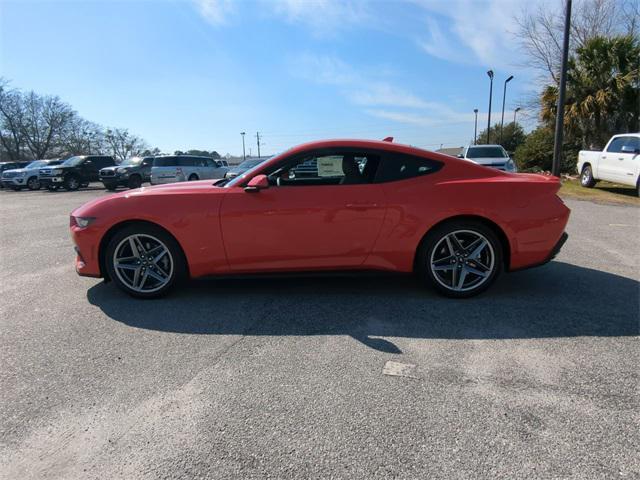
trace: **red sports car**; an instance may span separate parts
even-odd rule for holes
[[[344,270],[374,270],[416,273],[442,293],[454,297],[469,297],[486,289],[503,270],[511,271],[542,264],[554,258],[568,236],[564,232],[570,211],[558,196],[559,178],[541,175],[507,173],[448,156],[386,141],[332,140],[304,144],[267,160],[225,184],[209,180],[147,187],[98,198],[71,213],[71,230],[77,253],[76,270],[82,276],[103,277],[135,297],[155,297],[165,294],[182,278],[249,273]]]

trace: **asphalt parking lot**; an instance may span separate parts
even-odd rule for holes
[[[503,276],[488,293],[467,301],[441,298],[409,277],[341,277],[213,280],[194,282],[164,300],[142,301],[123,296],[112,284],[75,276],[67,216],[73,208],[105,192],[94,189],[71,193],[1,191],[0,299],[2,334],[0,338],[0,478],[224,478],[636,478],[640,477],[639,426],[640,208],[566,200],[573,212],[568,229],[570,237],[559,257],[548,266]],[[405,364],[406,377],[382,374],[388,360]]]

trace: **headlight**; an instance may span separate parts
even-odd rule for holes
[[[505,167],[505,169],[506,171],[516,173],[517,171],[517,167],[515,163],[512,159],[510,159],[506,162]]]
[[[71,216],[70,219],[70,226],[77,226],[81,228],[84,228],[90,225],[95,219],[95,217],[79,217]]]
[[[53,169],[51,172],[52,174],[57,175],[64,173],[62,169]]]
[[[24,177],[26,172],[18,172],[16,175],[16,177]]]
[[[121,167],[116,169],[116,172],[121,174],[126,173],[127,173],[128,169],[124,167]]]

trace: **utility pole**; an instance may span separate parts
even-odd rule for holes
[[[493,70],[489,70],[487,73],[490,79],[490,86],[489,103],[488,112],[487,135],[487,139],[486,143],[489,144],[490,142],[490,134],[491,116],[492,94],[492,89],[494,74]]]
[[[552,173],[555,177],[560,175],[560,163],[562,152],[563,137],[564,117],[564,106],[566,86],[567,66],[569,47],[569,42],[571,19],[571,14],[572,0],[566,0],[563,49],[562,58],[562,65],[558,95],[557,105],[554,146],[554,152],[552,168]]]
[[[514,113],[514,117],[513,122],[515,127],[517,125],[516,120],[516,116],[517,112],[521,110],[521,107],[517,107],[516,109],[515,107]]]
[[[474,133],[474,145],[478,144],[477,143],[477,125],[478,113],[478,109],[474,109],[475,118]]]
[[[241,132],[242,139],[243,151],[243,161],[246,160],[245,147],[245,133],[247,132]]]
[[[500,133],[500,142],[498,142],[502,145],[503,134],[504,114],[505,105],[506,91],[507,83],[511,81],[514,77],[515,76],[511,75],[505,80],[504,85],[503,95],[502,110],[501,120]]]
[[[256,132],[257,145],[258,153],[258,158],[260,158],[260,136],[259,132]]]

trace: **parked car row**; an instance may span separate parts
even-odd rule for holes
[[[117,165],[113,156],[92,155],[72,156],[65,160],[38,160],[31,162],[8,162],[1,165],[2,169],[1,186],[19,190],[25,188],[37,190],[43,187],[53,191],[63,188],[69,192],[87,186],[92,182],[101,181],[107,190],[114,190],[118,187],[138,188],[147,181],[153,185],[177,182],[210,179],[223,179],[228,170],[227,162],[206,157],[187,155],[167,155],[152,157],[132,157]]]

